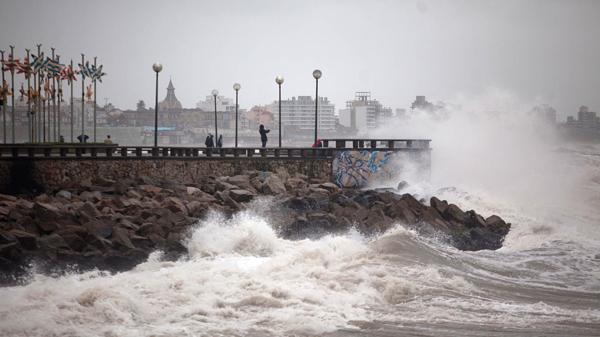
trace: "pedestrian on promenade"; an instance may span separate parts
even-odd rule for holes
[[[265,129],[264,125],[262,123],[259,127],[259,131],[261,138],[262,147],[265,148],[267,143],[268,138],[267,137],[267,133],[271,132],[270,131],[270,130]]]
[[[221,148],[223,147],[223,138],[222,134],[220,135],[219,136],[217,140],[216,147]]]
[[[111,141],[111,136],[109,135],[106,136],[108,137],[104,140],[104,144],[111,145],[109,144],[113,144],[112,139]]]
[[[208,148],[213,148],[214,146],[214,139],[213,135],[209,133],[207,137],[206,136],[205,145]]]

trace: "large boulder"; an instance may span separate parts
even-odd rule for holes
[[[106,238],[110,237],[113,231],[113,226],[111,222],[112,221],[98,219],[94,219],[84,224],[84,226],[88,231],[90,233],[94,235],[102,238]]]
[[[273,195],[284,194],[286,193],[286,189],[285,185],[278,176],[271,174],[264,181],[261,187],[262,187],[262,192],[265,194]]]
[[[442,215],[446,220],[451,221],[455,221],[461,224],[466,224],[469,219],[468,215],[464,212],[457,206],[453,204],[450,204],[445,210],[442,214]]]
[[[309,184],[307,183],[305,179],[300,178],[296,177],[291,177],[293,178],[288,178],[285,183],[285,186],[287,190],[294,191],[302,190],[308,188]]]
[[[20,230],[14,229],[10,231],[10,234],[14,236],[23,248],[29,250],[34,250],[38,248],[38,238],[36,235]]]
[[[135,247],[131,241],[130,239],[130,235],[129,231],[123,228],[116,227],[118,228],[115,228],[112,234],[112,242],[120,245],[126,248],[131,249],[135,249]]]
[[[164,202],[164,206],[167,210],[168,209],[174,213],[182,213],[186,215],[187,215],[187,209],[185,205],[182,200],[176,197],[168,197]]]
[[[442,201],[436,197],[435,196],[430,199],[430,204],[438,213],[443,214],[449,206],[447,201]]]
[[[228,177],[226,181],[230,184],[237,186],[239,189],[251,191],[256,191],[250,182],[250,179],[248,175],[235,175],[237,176]]]
[[[234,200],[237,202],[247,202],[252,200],[255,195],[251,192],[247,190],[241,189],[234,189],[229,191],[229,196]]]

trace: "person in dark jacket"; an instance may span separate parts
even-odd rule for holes
[[[206,138],[205,142],[205,146],[208,148],[213,148],[214,146],[214,139],[213,135],[209,133],[209,134]]]
[[[266,129],[265,129],[264,125],[261,124],[259,127],[259,131],[261,138],[262,147],[264,148],[266,147],[267,139],[268,141],[267,134],[271,131]]]
[[[217,140],[216,147],[221,148],[223,147],[223,138],[222,134],[220,135],[219,136]]]

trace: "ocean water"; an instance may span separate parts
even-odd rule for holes
[[[511,201],[488,191],[432,184],[411,186],[412,192],[422,196],[437,195],[467,209],[473,208],[483,215],[499,214],[514,224],[502,249],[495,251],[461,252],[433,238],[422,237],[400,225],[381,236],[366,238],[354,231],[317,240],[289,241],[279,238],[264,214],[270,200],[257,201],[252,208],[227,219],[213,213],[195,226],[185,243],[190,253],[188,258],[173,262],[161,261],[161,252],[153,253],[148,260],[130,271],[112,275],[97,271],[52,277],[33,273],[24,285],[0,288],[0,336],[354,336],[600,336],[600,194],[600,152],[597,147],[558,148],[555,152],[573,167],[586,169],[582,184],[575,184],[578,198],[572,203],[542,196],[528,203]]]

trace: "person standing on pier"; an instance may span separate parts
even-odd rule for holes
[[[264,148],[266,147],[267,139],[268,141],[267,134],[271,131],[266,129],[262,123],[259,127],[259,131],[261,138],[262,147]]]
[[[216,147],[221,148],[223,147],[223,136],[222,134],[220,135],[219,136],[217,140]]]
[[[213,148],[214,146],[214,144],[213,135],[209,133],[207,137],[206,136],[205,145],[208,148]]]

